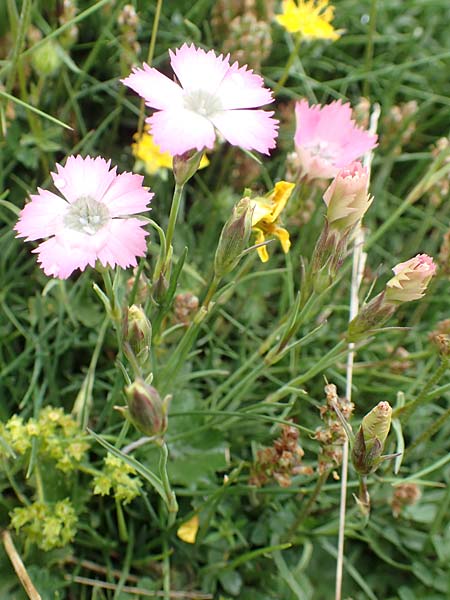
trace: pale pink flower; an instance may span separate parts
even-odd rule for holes
[[[393,304],[415,300],[422,298],[431,279],[436,271],[436,266],[432,257],[425,254],[419,254],[414,257],[393,267],[394,277],[386,283],[385,297],[386,301]]]
[[[377,136],[359,128],[353,120],[349,102],[344,104],[339,100],[324,106],[318,105],[309,106],[306,99],[296,103],[295,109],[297,126],[294,138],[296,149],[302,168],[302,175],[306,175],[310,179],[335,177],[340,169],[346,167],[376,145]]]
[[[31,202],[25,206],[15,227],[18,237],[25,237],[27,241],[48,238],[34,250],[38,255],[38,261],[47,275],[65,279],[78,267],[82,272],[88,264],[93,268],[98,259],[102,265],[127,267],[137,265],[136,257],[146,255],[146,232],[143,228],[145,221],[128,217],[146,210],[153,195],[142,184],[143,176],[126,172],[116,175],[116,167],[110,168],[110,162],[100,157],[69,156],[64,167],[56,164],[57,173],[51,173],[54,184],[63,197],[52,192],[38,188],[38,193],[31,196]]]
[[[239,67],[237,62],[230,65],[229,56],[217,55],[212,50],[207,52],[192,45],[185,44],[180,48],[169,52],[171,65],[180,84],[173,81],[155,69],[144,63],[143,68],[136,68],[122,82],[145,99],[148,106],[156,110],[148,120],[155,143],[164,151],[174,156],[195,149],[199,151],[213,147],[216,137],[216,129],[230,143],[248,150],[256,150],[265,154],[275,147],[278,125],[278,121],[272,117],[274,113],[255,109],[273,101],[272,92],[263,86],[263,79],[245,67]]]
[[[327,221],[331,227],[341,230],[346,230],[361,221],[373,199],[368,193],[368,172],[359,161],[355,161],[348,166],[340,170],[332,182],[323,195],[323,199],[327,206]]]

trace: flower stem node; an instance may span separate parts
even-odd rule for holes
[[[367,414],[363,419],[355,439],[352,451],[352,460],[356,471],[362,475],[366,475],[376,470],[383,459],[382,454],[387,436],[390,429],[392,409],[388,402],[382,401]]]
[[[167,414],[170,401],[172,396],[168,395],[162,400],[157,390],[153,387],[146,383],[141,379],[137,379],[129,386],[125,388],[127,403],[126,415],[136,428],[147,436],[162,436],[167,429],[168,423]]]
[[[362,308],[355,318],[349,323],[347,336],[348,342],[355,342],[366,337],[377,328],[382,327],[387,320],[394,314],[396,307],[390,304],[385,301],[385,292],[383,291],[366,304]]]
[[[253,210],[249,198],[243,198],[234,206],[232,214],[223,227],[219,240],[215,256],[214,264],[215,276],[219,279],[233,270],[238,263],[242,254],[248,246],[252,227],[252,216]]]

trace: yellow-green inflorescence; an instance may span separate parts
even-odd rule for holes
[[[53,503],[36,502],[27,506],[13,509],[10,514],[11,518],[11,526],[18,532],[20,531],[25,537],[27,542],[34,543],[40,548],[45,551],[64,546],[71,542],[76,533],[77,517],[74,509],[71,504],[70,499],[66,499]]]
[[[20,416],[14,415],[4,425],[0,423],[0,436],[17,455],[25,455],[31,448],[34,438],[38,443],[38,456],[44,459],[52,459],[56,464],[56,468],[65,472],[74,471],[81,462],[90,446],[85,436],[72,416],[64,413],[63,409],[49,406],[44,408],[37,419],[32,417],[26,421]],[[6,450],[0,446],[0,457]]]
[[[122,460],[108,453],[104,461],[104,470],[94,478],[94,494],[103,495],[101,496],[113,494],[117,500],[126,504],[130,502],[140,494],[141,484],[140,480],[133,476],[137,473],[133,468]]]

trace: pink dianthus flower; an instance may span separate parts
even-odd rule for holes
[[[296,103],[295,109],[297,126],[294,138],[297,153],[301,163],[302,173],[310,179],[335,177],[340,169],[348,166],[365,153],[376,146],[377,136],[359,128],[353,120],[349,102],[344,104],[339,100],[324,106],[318,105],[309,106],[306,99]]]
[[[207,52],[192,45],[183,44],[181,48],[169,52],[171,65],[180,83],[176,83],[155,69],[144,63],[143,68],[136,68],[122,82],[144,98],[148,106],[157,110],[146,121],[150,126],[155,143],[173,156],[195,149],[199,151],[213,147],[216,137],[216,129],[230,143],[248,150],[256,150],[267,155],[274,146],[279,122],[273,118],[273,111],[253,110],[273,101],[272,92],[263,86],[263,79],[245,67],[239,67],[237,61],[230,66],[229,57],[217,56],[213,50]]]
[[[100,158],[83,157],[79,156],[69,156],[64,167],[56,164],[57,173],[51,173],[55,186],[63,197],[38,187],[38,193],[31,196],[31,201],[23,208],[15,228],[18,237],[25,237],[27,241],[49,238],[32,251],[38,254],[38,260],[46,275],[64,279],[68,278],[75,269],[84,270],[88,264],[93,267],[98,259],[102,265],[126,267],[137,265],[136,257],[146,255],[146,232],[143,228],[145,221],[128,217],[146,210],[153,195],[147,188],[142,186],[143,176],[126,172],[116,175],[116,167],[110,168],[111,161]]]

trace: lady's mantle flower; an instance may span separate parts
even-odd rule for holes
[[[285,29],[291,33],[299,33],[306,38],[313,39],[326,39],[335,40],[340,37],[342,31],[336,31],[331,24],[334,14],[334,6],[328,6],[328,0],[288,0],[284,0],[282,4],[282,13],[275,18]]]
[[[173,165],[173,158],[171,154],[167,152],[162,152],[159,146],[156,144],[150,131],[144,131],[140,137],[137,132],[134,136],[135,143],[132,144],[132,150],[133,154],[138,160],[144,162],[145,170],[149,175],[155,175],[162,169],[172,169]],[[209,165],[209,161],[205,154],[203,155],[198,168],[201,169]]]
[[[323,199],[327,206],[327,220],[330,227],[341,231],[345,231],[362,220],[373,199],[368,193],[368,179],[369,177],[367,169],[363,167],[359,161],[355,161],[348,167],[341,169],[328,188],[323,195]]]
[[[280,240],[284,252],[287,253],[290,248],[290,240],[288,231],[279,225],[279,217],[287,202],[296,184],[281,181],[275,184],[275,188],[268,195],[261,197],[251,198],[250,202],[253,208],[252,223],[252,228],[256,233],[256,244],[264,242],[267,236],[274,235]],[[257,251],[262,262],[267,262],[269,258],[266,246],[260,246]]]
[[[352,119],[350,104],[342,104],[340,100],[324,106],[317,105],[309,106],[305,99],[296,104],[295,108],[297,125],[294,139],[297,153],[301,162],[303,174],[310,179],[335,177],[340,169],[348,166],[354,161],[376,145],[377,136],[357,127]]]
[[[55,186],[63,197],[38,187],[38,194],[31,195],[31,202],[25,206],[15,227],[19,237],[25,237],[27,241],[49,237],[34,250],[38,255],[38,261],[47,275],[65,279],[76,269],[84,270],[88,264],[93,267],[98,259],[102,265],[127,267],[136,265],[136,256],[145,256],[147,232],[143,229],[144,221],[129,216],[146,210],[153,195],[142,184],[143,176],[126,172],[116,175],[116,167],[110,169],[110,162],[100,157],[95,158],[76,156],[69,156],[64,167],[56,164],[57,173],[51,173]]]
[[[185,44],[180,48],[169,52],[172,67],[180,83],[176,83],[155,69],[144,63],[143,69],[136,68],[123,82],[145,99],[146,104],[157,111],[146,121],[150,124],[155,143],[164,151],[174,155],[180,155],[190,150],[200,150],[213,147],[217,129],[228,142],[248,150],[255,150],[267,154],[274,147],[279,122],[272,118],[273,112],[254,109],[273,101],[271,90],[263,87],[263,79],[244,67],[240,68],[236,62],[230,65],[228,56],[217,56],[213,50],[206,52],[202,49]]]
[[[400,263],[393,268],[395,276],[387,282],[386,287],[385,298],[387,302],[395,304],[419,299],[423,297],[427,287],[436,270],[436,266],[432,257],[425,254],[419,254],[405,262]]]

